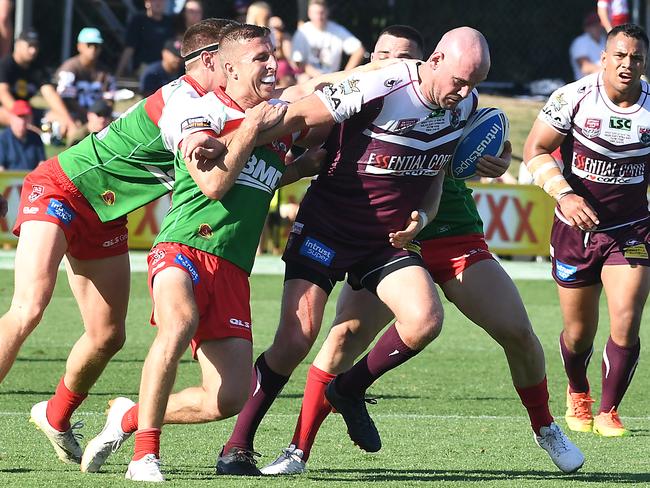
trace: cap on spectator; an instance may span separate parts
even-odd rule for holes
[[[13,105],[11,111],[12,114],[19,116],[32,115],[32,110],[30,105],[28,101],[22,100],[16,100]]]
[[[20,40],[26,41],[30,44],[38,44],[39,42],[39,36],[36,30],[30,28],[21,32],[17,39]]]
[[[88,111],[97,114],[98,116],[107,117],[112,116],[113,109],[110,104],[109,104],[104,100],[100,98],[96,101],[89,107]]]
[[[593,12],[589,12],[584,18],[583,21],[583,27],[586,27],[601,23],[600,19],[598,15],[595,11],[591,11]]]
[[[165,42],[163,49],[170,51],[173,54],[178,57],[181,57],[181,43],[179,40],[175,39],[170,39]]]
[[[84,27],[79,33],[77,40],[77,42],[87,44],[103,44],[103,39],[100,32],[97,28],[91,27]]]

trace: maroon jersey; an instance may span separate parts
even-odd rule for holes
[[[370,247],[388,245],[388,233],[403,229],[412,211],[421,207],[423,199],[435,176],[449,163],[467,119],[476,109],[478,97],[475,91],[452,110],[445,110],[433,105],[422,95],[418,75],[418,62],[406,62],[395,64],[377,71],[354,75],[343,82],[317,93],[330,110],[337,123],[325,145],[328,153],[327,163],[309,189],[301,205],[297,222],[306,224],[332,239],[343,244]]]
[[[592,74],[559,89],[551,96],[538,117],[566,137],[562,145],[562,157],[564,164],[564,175],[574,191],[585,199],[597,213],[600,221],[599,229],[603,230],[636,221],[648,217],[647,189],[650,172],[648,161],[650,154],[650,89],[646,82],[642,81],[642,90],[639,100],[630,107],[622,108],[611,102],[604,89],[601,74]],[[561,221],[567,222],[556,208],[556,214]]]

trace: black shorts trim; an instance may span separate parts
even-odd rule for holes
[[[284,282],[294,279],[301,279],[317,285],[325,291],[328,296],[330,295],[336,283],[336,280],[331,279],[324,274],[310,267],[298,262],[291,261],[287,261],[285,267]]]
[[[348,282],[352,288],[357,290],[363,287],[377,296],[377,288],[380,282],[388,275],[400,269],[412,266],[417,266],[426,269],[425,265],[420,256],[416,254],[398,257],[395,259],[373,269],[369,271],[359,278],[353,274],[348,274]]]

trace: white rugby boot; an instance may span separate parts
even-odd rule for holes
[[[297,448],[293,443],[287,448],[285,448],[275,461],[261,469],[262,475],[289,475],[300,474],[306,471],[306,463],[303,459],[304,454],[302,450]]]
[[[132,400],[124,397],[118,397],[108,403],[110,407],[107,413],[107,418],[103,430],[89,442],[84,451],[81,461],[81,471],[92,473],[97,472],[106,461],[109,455],[117,451],[121,446],[132,434],[122,431],[121,425],[122,419],[127,411],[135,404]]]
[[[63,432],[57,430],[49,424],[46,414],[47,405],[48,401],[43,401],[34,405],[31,410],[30,422],[34,423],[38,429],[42,431],[51,443],[59,459],[65,463],[74,464],[79,464],[82,456],[82,450],[77,439],[83,437],[83,435],[75,431],[83,427],[83,422],[80,421],[73,424],[67,431]]]
[[[585,459],[582,453],[569,439],[555,422],[547,426],[540,427],[540,435],[534,434],[534,439],[536,443],[548,453],[552,461],[559,469],[565,473],[572,473],[581,468],[584,463]]]
[[[129,463],[125,478],[134,481],[157,482],[164,482],[165,480],[160,468],[160,459],[151,453],[136,461],[132,461]]]

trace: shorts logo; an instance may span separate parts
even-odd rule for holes
[[[193,284],[197,284],[199,281],[199,274],[196,268],[190,259],[183,255],[184,254],[178,253],[173,261],[178,264],[179,264],[187,270],[191,277]]]
[[[22,212],[24,213],[22,214],[32,215],[37,214],[39,210],[38,207],[32,207],[24,206]]]
[[[648,260],[649,256],[645,243],[637,243],[629,246],[626,241],[626,246],[623,250],[623,256],[628,259],[643,259]]]
[[[119,244],[128,240],[128,233],[125,233],[109,240],[103,242],[102,246],[106,248],[107,247],[111,247]]]
[[[159,262],[166,256],[166,251],[165,251],[161,249],[155,249],[150,252],[149,256],[151,260],[151,267],[155,266]]]
[[[415,253],[416,254],[420,257],[422,257],[421,246],[419,242],[417,241],[410,241],[405,247],[405,249],[411,253]]]
[[[206,239],[210,239],[213,235],[213,231],[210,225],[206,223],[204,223],[199,226],[198,233],[200,236]]]
[[[251,323],[249,322],[234,318],[229,318],[229,322],[231,326],[243,328],[249,330],[251,329]]]
[[[307,237],[300,248],[299,254],[322,264],[329,267],[335,255],[335,251],[317,240],[310,237]]]
[[[44,187],[40,185],[32,185],[32,191],[28,197],[28,201],[33,204],[44,192]]]
[[[101,197],[105,204],[111,206],[115,204],[115,202],[116,196],[114,192],[110,190],[107,190],[101,194]]]
[[[299,222],[295,221],[294,222],[290,232],[296,234],[296,235],[300,235],[302,232],[304,226],[305,225]]]
[[[73,211],[63,203],[58,200],[51,198],[45,214],[53,216],[59,220],[66,225],[69,225],[74,218],[75,215]]]
[[[569,282],[576,280],[577,267],[573,266],[563,263],[556,259],[555,265],[556,263],[556,274],[558,278],[562,281]]]
[[[582,132],[584,136],[588,138],[592,138],[596,137],[600,134],[601,130],[602,120],[597,118],[586,118],[585,125]]]

